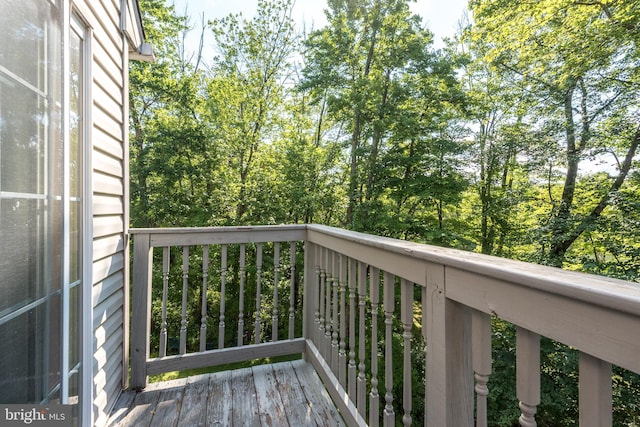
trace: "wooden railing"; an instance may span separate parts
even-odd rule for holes
[[[131,388],[145,388],[148,375],[213,366],[262,358],[301,353],[305,344],[300,330],[295,336],[297,290],[302,274],[296,270],[297,242],[305,240],[306,226],[277,226],[273,227],[242,227],[170,229],[137,229],[130,231],[134,238],[134,249],[131,344]],[[152,328],[152,290],[155,286],[159,302],[156,306],[154,328]],[[151,358],[151,344],[152,330],[158,333],[157,353]],[[246,280],[250,276],[254,295],[245,295]],[[235,318],[229,319],[227,311],[230,303],[236,304]],[[210,331],[213,325],[217,331],[216,344],[209,341],[216,331]],[[287,290],[288,299],[283,301],[281,292]],[[197,345],[188,339],[197,335]],[[264,303],[265,299],[269,299],[268,314]],[[288,255],[280,250],[285,247],[289,250]],[[168,314],[169,308],[173,308],[174,316]],[[253,259],[247,260],[249,251]],[[297,322],[301,325],[301,313]],[[251,304],[245,304],[249,297]]]
[[[423,419],[428,426],[486,426],[488,383],[492,372],[491,343],[492,315],[516,326],[516,390],[522,426],[535,426],[535,414],[540,401],[540,336],[546,336],[579,351],[580,426],[612,425],[612,364],[640,374],[640,285],[471,253],[372,236],[318,225],[198,229],[134,230],[134,257],[132,343],[132,387],[145,387],[148,374],[300,352],[314,365],[348,425],[412,425]],[[165,355],[165,301],[160,318],[160,354],[149,360],[152,247],[179,247],[187,260],[190,247],[205,246],[208,253],[212,245],[220,246],[220,278],[215,280],[220,301],[217,314],[218,348],[207,350],[207,297],[201,302],[200,332],[200,348],[190,353],[181,334],[178,355]],[[247,314],[242,307],[247,298],[242,277],[252,282],[251,289],[256,289],[253,319],[260,319],[260,295],[270,295],[271,340],[263,343],[260,323],[256,321],[248,333],[244,328]],[[237,318],[225,317],[226,258],[223,254],[230,245],[240,245],[234,285],[240,289]],[[259,245],[268,245],[274,261],[267,281],[258,273],[263,267],[257,256]],[[239,328],[234,348],[224,348],[225,325]],[[212,278],[203,254],[200,281],[204,296]],[[255,274],[247,274],[247,258],[242,256],[247,245],[252,245]],[[279,262],[279,242],[291,248],[287,266]],[[288,313],[278,301],[278,291],[289,288]],[[302,302],[296,299],[297,276],[302,272],[304,278]],[[295,268],[302,247],[289,242],[304,242],[303,272]],[[163,266],[159,286],[168,287],[170,267]],[[189,290],[189,262],[184,260],[183,288]],[[185,314],[187,298],[183,294],[181,332],[189,325]],[[288,335],[283,333],[282,317],[288,318]],[[303,324],[301,334],[295,335],[296,322]],[[165,262],[170,265],[170,255],[163,249]],[[253,344],[245,344],[245,336],[254,337]],[[426,396],[416,402],[415,395]]]

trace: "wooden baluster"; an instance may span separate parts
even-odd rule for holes
[[[209,261],[209,246],[205,245],[203,248],[203,277],[201,297],[201,316],[200,339],[200,351],[206,351],[207,327],[207,293],[208,283]]]
[[[339,315],[340,319],[340,327],[339,358],[339,381],[345,389],[347,388],[346,353],[346,296],[347,258],[344,254],[339,256],[340,266],[339,274],[340,280],[340,311]]]
[[[411,331],[413,320],[413,283],[405,279],[401,279],[401,320],[403,327],[403,406],[404,413],[402,418],[403,426],[410,426],[412,422],[411,412],[412,408],[412,386],[411,341],[412,335]]]
[[[332,330],[331,353],[331,366],[334,373],[338,376],[339,362],[339,321],[338,316],[340,299],[339,301],[339,256],[335,251],[332,255],[332,262],[333,266],[332,271],[332,289],[333,291],[332,306],[333,313],[332,318]]]
[[[540,335],[520,327],[516,327],[516,366],[517,388],[517,396],[521,413],[519,420],[521,426],[526,427],[535,427],[537,424],[535,418],[535,414],[540,401]]]
[[[227,245],[223,244],[221,248],[222,251],[221,256],[221,280],[220,303],[219,329],[219,333],[218,348],[220,349],[224,348],[225,332],[225,299],[226,287],[227,265]]]
[[[259,344],[261,341],[261,292],[262,270],[262,255],[263,243],[257,243],[256,246],[256,301],[255,324],[255,344]]]
[[[181,318],[180,339],[180,343],[179,350],[180,354],[186,354],[186,343],[187,323],[186,312],[187,314],[188,288],[189,258],[189,247],[184,245],[183,250],[183,272],[182,277],[183,277],[182,300],[182,314]]]
[[[366,391],[365,360],[366,348],[365,344],[366,340],[365,335],[365,318],[366,296],[367,274],[367,265],[364,263],[358,263],[358,281],[359,315],[359,330],[358,337],[359,341],[358,356],[359,361],[358,370],[357,397],[356,405],[359,413],[364,417],[366,413]]]
[[[273,302],[272,325],[272,341],[278,341],[278,315],[279,317],[278,308],[278,291],[279,275],[280,253],[280,243],[275,241],[274,246],[274,278],[273,285],[274,289],[273,294]]]
[[[476,383],[475,387],[476,397],[476,427],[487,427],[487,397],[489,393],[487,385],[491,372],[492,367],[491,342],[491,318],[489,314],[474,310],[472,314],[472,351],[474,375]]]
[[[371,390],[369,396],[370,405],[369,418],[369,426],[377,427],[379,424],[380,409],[378,383],[378,322],[379,292],[380,273],[378,268],[371,267],[370,276],[370,290],[371,312],[371,323],[372,327],[371,336]]]
[[[392,359],[393,355],[392,348],[393,344],[392,337],[393,316],[394,308],[394,284],[395,280],[392,274],[385,272],[383,286],[384,298],[383,303],[385,315],[385,391],[384,426],[395,426],[395,415],[393,407],[393,398],[392,389],[393,385],[392,366]]]
[[[579,352],[579,426],[586,427],[608,426],[613,425],[612,414],[612,368],[610,363],[604,361],[584,353]]]
[[[356,287],[357,273],[356,260],[349,257],[348,287],[349,285],[349,351],[348,384],[348,394],[351,400],[356,399],[356,363],[355,359],[356,351]]]
[[[312,251],[315,273],[314,279],[315,283],[314,293],[316,301],[314,307],[314,327],[312,336],[314,344],[316,345],[320,342],[319,338],[321,323],[321,305],[322,301],[321,278],[320,262],[321,252],[320,248],[308,242]],[[305,256],[307,255],[305,250]]]
[[[334,281],[333,276],[333,252],[327,249],[327,256],[325,260],[327,273],[325,288],[326,288],[326,297],[327,299],[325,309],[326,313],[325,318],[325,358],[333,372],[334,366],[332,362],[332,347],[333,325],[333,305],[334,303],[332,299],[333,291],[333,285]]]
[[[295,288],[296,290],[295,281],[296,277],[295,275],[296,253],[296,242],[290,242],[290,291],[289,324],[289,333],[288,337],[290,340],[294,338],[295,309],[294,307],[295,301]]]
[[[244,337],[244,298],[246,263],[246,245],[242,242],[240,245],[240,256],[239,279],[240,285],[239,304],[238,327],[238,339],[237,337],[238,346],[242,346]]]
[[[331,355],[331,337],[332,333],[331,326],[331,297],[332,285],[331,258],[329,250],[325,248],[326,252],[324,260],[324,265],[326,270],[325,293],[325,334],[322,354],[325,359],[330,365]]]
[[[318,338],[316,342],[316,345],[321,354],[326,357],[323,353],[324,347],[325,325],[325,306],[326,302],[325,287],[326,279],[325,260],[326,248],[318,248],[317,255],[318,253],[319,287],[319,318]]]
[[[313,343],[316,343],[316,338],[318,315],[318,275],[316,259],[317,246],[310,242],[306,241],[303,244],[303,249],[302,294],[302,310],[303,316],[302,333],[302,337]],[[296,296],[300,295],[300,286],[298,285]],[[307,358],[306,352],[302,357]]]
[[[423,286],[421,290],[422,315],[421,320],[421,329],[424,342],[424,385],[424,411],[425,427],[428,423],[428,419],[427,415],[428,411],[428,380],[427,371],[429,356],[429,342],[426,340],[429,333],[429,324],[427,324],[427,319],[429,319],[429,292],[427,286]]]
[[[169,271],[170,251],[170,247],[163,247],[163,269],[162,271],[163,283],[162,306],[160,335],[159,344],[159,357],[166,357],[167,337],[167,305],[168,293]]]

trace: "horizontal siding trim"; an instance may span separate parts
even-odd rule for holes
[[[108,34],[103,29],[99,29],[94,32],[94,38],[95,42],[93,45],[93,61],[101,63],[108,70],[112,69],[115,71],[114,76],[122,76],[122,65],[119,59],[122,54],[122,49],[120,44],[114,42]]]
[[[120,5],[115,5],[109,1],[104,1],[94,1],[93,3],[96,8],[100,7],[101,11],[98,15],[102,27],[112,29],[108,32],[112,41],[116,44],[121,41],[120,20]]]
[[[118,234],[111,235],[94,239],[93,244],[93,254],[94,262],[113,255],[124,250],[124,244],[123,240],[122,235]]]
[[[104,425],[108,419],[109,413],[121,391],[122,367],[121,361],[114,357],[107,367],[94,375],[94,415],[96,419],[95,425]]]
[[[93,234],[95,239],[116,234],[120,236],[123,234],[124,226],[124,221],[122,215],[105,215],[103,216],[94,216],[93,221]]]
[[[108,93],[98,86],[94,86],[93,91],[93,99],[94,105],[109,113],[110,118],[111,116],[115,122],[122,123],[122,114],[121,116],[122,105],[121,101],[116,100]]]
[[[124,183],[122,179],[123,178],[115,177],[94,171],[93,178],[93,189],[94,193],[111,194],[109,195],[124,196]]]
[[[84,0],[75,2],[74,7],[78,8],[82,16],[88,23],[92,27],[94,35],[94,39],[99,40],[103,43],[112,45],[118,52],[117,57],[122,57],[121,40],[121,35],[118,15],[120,6],[116,4],[112,4],[110,8],[105,8],[103,4],[93,1]],[[121,68],[118,74],[122,75]],[[110,15],[105,19],[106,14]]]
[[[95,103],[92,111],[94,127],[100,129],[109,136],[118,141],[122,138],[122,124],[121,120],[116,120],[108,114],[101,108],[97,105]]]
[[[122,144],[112,136],[106,133],[101,129],[96,127],[93,143],[94,145],[93,155],[94,159],[93,165],[94,171],[101,171],[114,176],[123,177],[123,163],[122,163],[124,154]]]
[[[122,292],[122,284],[124,275],[121,271],[108,277],[94,285],[92,291],[92,298],[94,306],[97,306],[106,300],[110,297],[117,292]]]
[[[109,394],[113,395],[113,393],[121,389],[121,383],[122,363],[115,358],[110,358],[105,368],[94,373],[96,380],[94,383],[94,395],[98,395],[97,391],[110,389]],[[105,375],[109,371],[113,372],[113,375]]]
[[[122,310],[119,310],[106,322],[99,328],[95,330],[94,335],[94,342],[93,340],[94,348],[97,349],[103,347],[108,340],[118,329],[121,331]]]
[[[121,357],[112,357],[106,359],[106,364],[101,368],[97,370],[94,370],[94,390],[96,391],[102,389],[111,389],[110,394],[121,389],[122,369],[122,361]],[[119,346],[115,349],[114,354],[122,354],[122,346]],[[94,355],[94,359],[98,359],[98,357]]]
[[[122,309],[123,303],[123,296],[122,291],[118,293],[114,293],[103,302],[94,308],[93,325],[94,331],[108,320],[110,316],[114,315],[118,310]]]
[[[98,373],[103,370],[109,372],[108,366],[114,362],[112,361],[119,358],[113,355],[122,355],[122,342],[123,336],[121,327],[117,327],[110,331],[106,331],[107,338],[104,344],[100,347],[98,349],[94,355],[94,373]]]
[[[122,203],[122,196],[113,196],[98,194],[94,194],[94,201],[93,205],[94,215],[122,215],[124,212],[124,207]]]
[[[94,285],[117,273],[122,271],[124,267],[124,255],[121,251],[117,253],[113,254],[113,256],[101,259],[93,263],[93,283]]]
[[[119,101],[120,96],[116,95],[121,95],[123,87],[123,83],[122,79],[115,78],[114,74],[110,74],[106,68],[99,62],[95,62],[93,70],[93,84],[101,87],[106,93],[111,95],[114,99],[114,101]]]
[[[108,153],[98,149],[95,149],[93,157],[93,165],[94,173],[102,173],[122,179],[123,177],[123,169],[122,158]]]

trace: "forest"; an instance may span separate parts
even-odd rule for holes
[[[461,19],[458,33],[438,49],[422,18],[411,13],[409,0],[327,0],[327,25],[317,29],[296,28],[291,16],[293,0],[260,0],[254,18],[233,15],[207,22],[181,15],[163,0],[140,0],[146,34],[158,57],[154,63],[130,63],[130,175],[132,227],[172,227],[320,223],[373,234],[460,249],[640,282],[640,155],[640,0],[536,0],[469,0],[469,15]],[[576,356],[547,341],[550,357],[544,369],[549,400],[541,405],[540,425],[575,425],[576,406],[567,372],[576,367]],[[491,425],[512,425],[515,395],[504,377],[513,374],[513,330],[498,323],[494,327],[495,372],[490,384]],[[639,379],[627,372],[615,372],[614,417],[618,426],[640,421]],[[210,58],[186,49],[184,41],[188,31],[213,34],[215,54]]]

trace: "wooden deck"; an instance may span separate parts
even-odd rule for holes
[[[107,426],[180,426],[341,426],[345,425],[313,367],[302,360],[298,360],[197,376],[151,384],[142,392],[124,391],[115,406]]]

